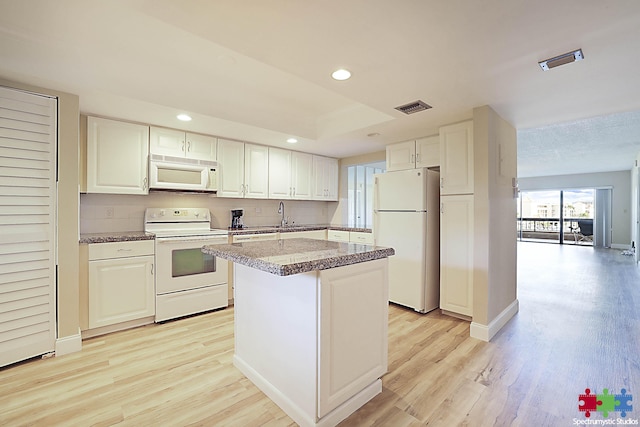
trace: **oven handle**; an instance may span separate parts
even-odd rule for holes
[[[187,239],[181,238],[168,238],[156,239],[156,243],[178,243],[207,242],[207,244],[224,244],[228,243],[228,237],[214,238],[208,237],[210,238],[191,238]]]

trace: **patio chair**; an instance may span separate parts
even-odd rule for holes
[[[576,244],[582,242],[589,242],[593,243],[593,219],[585,219],[583,220],[577,220],[578,226],[579,227],[571,229],[574,235],[574,239]]]

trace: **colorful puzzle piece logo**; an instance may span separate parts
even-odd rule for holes
[[[593,411],[601,412],[604,418],[608,418],[609,414],[613,412],[620,412],[620,417],[626,417],[627,413],[632,412],[632,394],[627,394],[627,390],[623,388],[619,394],[610,395],[608,389],[603,389],[602,394],[592,393],[590,389],[586,388],[584,394],[580,394],[578,398],[578,410],[585,413],[585,417],[589,418]]]

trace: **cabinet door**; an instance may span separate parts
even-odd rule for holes
[[[149,139],[150,153],[155,154],[177,157],[185,157],[186,149],[185,131],[156,127],[150,127],[150,134]]]
[[[338,186],[338,163],[337,159],[328,158],[320,156],[313,156],[313,199],[318,200],[337,200]]]
[[[229,197],[240,198],[244,196],[244,169],[245,165],[244,152],[244,143],[230,140],[218,139],[217,148],[218,161],[220,169],[218,193],[218,197]]]
[[[245,198],[268,198],[269,182],[269,170],[268,147],[249,144],[245,144],[245,176],[244,180],[245,186]]]
[[[291,185],[293,189],[291,197],[295,199],[312,200],[312,172],[313,168],[312,161],[313,156],[309,154],[297,152],[291,152]]]
[[[339,186],[338,181],[339,171],[338,160],[331,158],[327,158],[325,162],[325,183],[327,190],[327,194],[326,199],[332,201],[338,201],[338,188]]]
[[[139,194],[148,194],[148,164],[149,142],[149,126],[92,117],[88,117],[87,140],[87,193]]]
[[[96,328],[155,315],[155,295],[153,273],[154,256],[109,259],[89,262],[89,328]]]
[[[411,169],[415,168],[415,159],[416,155],[415,140],[407,141],[386,146],[386,171],[393,171]]]
[[[211,136],[198,134],[186,133],[186,158],[211,161],[216,161],[216,138]]]
[[[416,168],[425,167],[436,167],[440,165],[440,139],[438,134],[433,136],[419,139],[415,141],[416,153]]]
[[[268,168],[269,174],[269,198],[276,199],[290,199],[293,193],[292,189],[291,174],[291,160],[292,152],[287,150],[274,148],[268,148],[269,164]]]
[[[441,195],[456,194],[472,194],[474,191],[474,164],[473,141],[473,122],[470,121],[440,128],[440,159]]]
[[[440,309],[472,317],[473,311],[473,210],[473,195],[453,195],[441,197],[441,213],[440,222],[441,226],[440,249]]]

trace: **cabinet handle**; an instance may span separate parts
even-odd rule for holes
[[[185,152],[185,141],[182,141],[181,151]]]
[[[189,141],[187,141],[187,151],[190,152],[191,152],[191,142]]]
[[[118,252],[130,252],[133,250],[129,248],[130,249],[121,248],[116,251]]]
[[[148,178],[146,177],[144,177],[143,182],[143,189],[145,192],[148,188]]]
[[[292,196],[296,197],[295,196],[295,187],[293,187],[293,191]]]
[[[293,190],[291,186],[289,189],[289,195],[292,196],[293,194]]]
[[[154,264],[151,264],[151,275],[154,275]]]
[[[419,163],[420,161],[420,153],[416,153],[416,163]]]
[[[443,182],[444,178],[440,178],[440,187],[441,189],[445,188],[443,186]]]
[[[412,153],[411,158],[410,162],[412,163],[415,163],[415,155],[413,154]]]
[[[444,212],[444,206],[442,202],[441,204],[440,213],[443,214]]]

